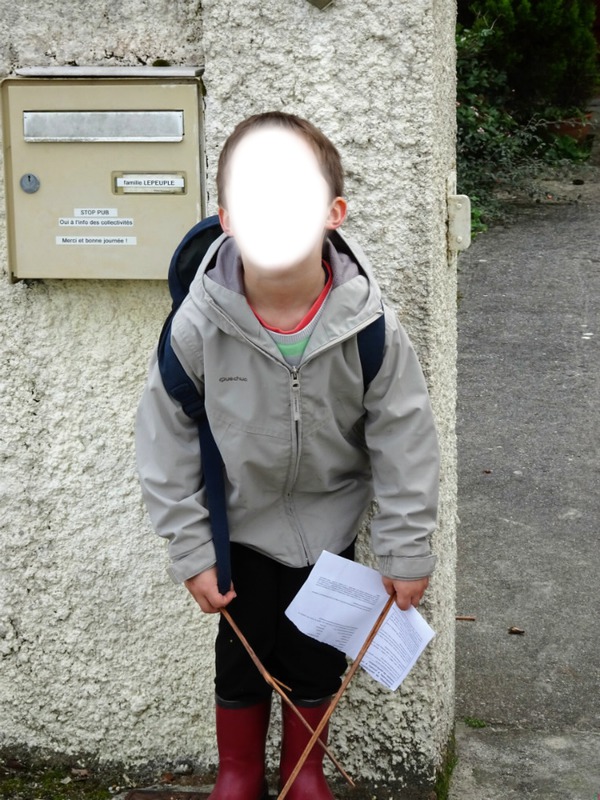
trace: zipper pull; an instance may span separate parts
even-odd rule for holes
[[[300,419],[300,386],[299,375],[297,369],[293,367],[292,372],[292,381],[291,385],[292,389],[293,418],[297,423]]]

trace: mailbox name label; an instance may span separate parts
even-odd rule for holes
[[[121,174],[115,176],[115,190],[119,193],[152,193],[183,194],[185,191],[185,176],[178,174]]]

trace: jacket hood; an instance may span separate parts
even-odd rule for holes
[[[348,239],[338,230],[336,234],[336,245],[328,238],[324,241],[323,258],[331,266],[333,278],[332,288],[324,306],[322,315],[305,351],[304,360],[319,349],[353,335],[382,313],[381,293],[368,260],[358,245]],[[207,253],[190,288],[190,298],[200,312],[228,334],[253,340],[279,358],[279,353],[270,336],[266,333],[247,302],[244,293],[243,266],[239,249],[233,237],[224,235],[218,239]]]

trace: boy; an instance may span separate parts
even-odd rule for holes
[[[240,122],[223,147],[217,173],[219,215],[224,234],[214,254],[204,259],[187,297],[173,320],[172,346],[188,375],[204,395],[206,410],[225,465],[233,583],[226,595],[219,594],[196,427],[164,390],[155,360],[138,412],[138,466],[145,500],[156,532],[168,540],[172,577],[185,585],[203,611],[211,614],[226,606],[269,672],[292,689],[289,695],[314,730],[339,686],[347,662],[341,652],[301,634],[283,614],[323,549],[352,559],[355,536],[374,494],[379,504],[372,525],[372,542],[386,589],[403,609],[419,604],[435,564],[427,540],[435,526],[438,482],[438,445],[425,382],[411,344],[392,312],[382,306],[381,294],[362,251],[351,244],[352,257],[336,251],[325,235],[341,226],[346,214],[340,156],[331,142],[313,125],[293,115],[271,112]],[[271,692],[222,616],[216,643],[216,708],[219,772],[210,800],[260,800],[266,796],[264,757]],[[386,337],[382,366],[365,392],[356,334],[384,312]],[[322,749],[316,746],[287,796],[292,800],[329,800],[333,797],[322,771]],[[308,734],[284,705],[280,782],[284,786],[308,740]]]

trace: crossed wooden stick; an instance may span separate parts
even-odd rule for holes
[[[320,745],[335,766],[352,787],[356,786],[326,745],[319,737],[328,722],[348,685],[359,666],[362,659],[384,621],[387,613],[394,601],[394,595],[391,595],[372,628],[346,675],[339,689],[314,731],[285,693],[282,688],[290,689],[276,679],[267,671],[238,627],[227,610],[222,608],[221,613],[233,629],[266,682],[274,689],[311,734],[310,739],[299,759],[287,782],[279,794],[277,800],[284,800],[316,742]]]

